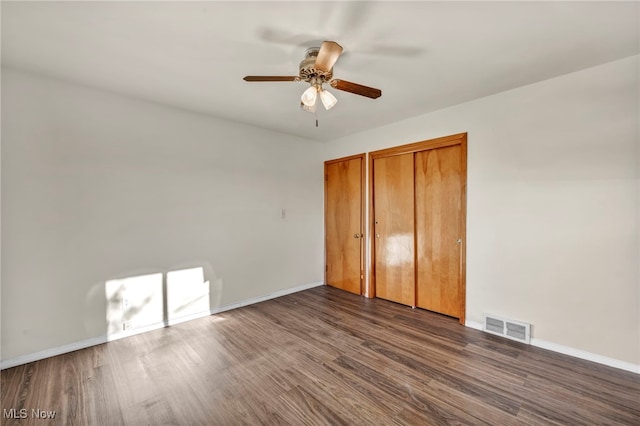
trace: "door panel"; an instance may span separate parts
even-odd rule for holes
[[[417,152],[415,156],[416,239],[417,249],[417,306],[425,309],[460,318],[462,306],[461,291],[461,244],[456,241],[461,238],[462,190],[463,179],[462,174],[461,149],[460,145]]]
[[[357,294],[361,294],[362,254],[362,200],[363,158],[360,157],[325,163],[325,195],[326,199],[325,212],[326,258],[326,284]]]
[[[414,195],[413,191],[414,173],[413,153],[388,157],[378,158],[373,161],[374,190],[373,194],[374,212],[374,226],[375,274],[375,292],[377,297],[408,305],[415,306],[414,217]]]

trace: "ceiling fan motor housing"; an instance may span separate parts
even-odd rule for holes
[[[316,59],[320,49],[319,47],[313,47],[306,50],[304,59],[300,62],[299,69],[299,76],[301,80],[309,82],[314,78],[322,82],[330,81],[333,76],[333,68],[328,71],[319,70],[315,68]]]

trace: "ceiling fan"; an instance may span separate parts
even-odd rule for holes
[[[315,112],[316,108],[316,101],[319,96],[325,109],[329,110],[337,103],[337,99],[329,92],[322,87],[325,83],[336,89],[375,99],[381,96],[382,90],[338,79],[333,79],[333,67],[343,50],[339,44],[333,41],[324,41],[320,47],[313,47],[306,50],[305,55],[299,66],[299,74],[295,76],[245,76],[244,80],[248,82],[269,82],[304,81],[311,85],[302,93],[300,106],[304,111]]]

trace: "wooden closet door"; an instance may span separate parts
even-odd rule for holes
[[[325,162],[325,214],[326,284],[357,294],[361,294],[362,272],[362,248],[363,234],[362,230],[363,188],[363,155],[355,158]]]
[[[461,145],[448,146],[415,153],[416,240],[417,248],[417,281],[416,290],[418,307],[460,318],[463,305],[461,285],[461,240],[463,183],[461,153]]]
[[[374,245],[375,255],[375,293],[377,297],[415,307],[414,217],[414,165],[413,154],[399,155],[374,159],[373,164]]]

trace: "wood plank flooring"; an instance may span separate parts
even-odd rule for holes
[[[1,371],[3,425],[54,424],[83,425],[241,425],[245,424],[292,425],[439,425],[457,424],[480,425],[640,425],[640,376],[511,341],[463,327],[455,319],[377,299],[368,299],[325,286],[71,353]],[[35,419],[31,410],[57,411],[54,420]],[[12,407],[16,418],[26,412],[26,419],[5,418]]]

